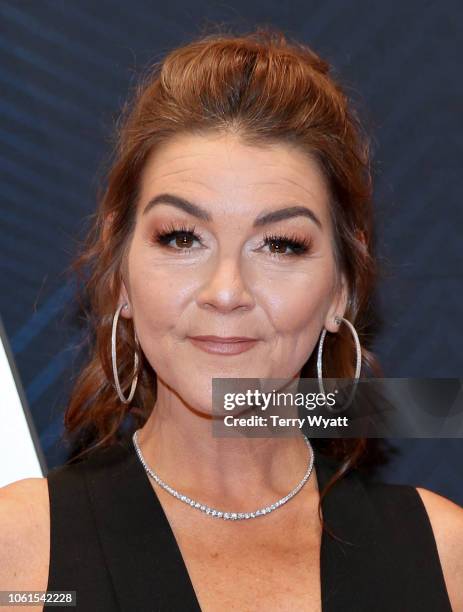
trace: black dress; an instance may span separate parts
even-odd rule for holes
[[[85,612],[185,612],[201,610],[181,553],[167,518],[131,442],[93,451],[84,461],[52,469],[48,474],[50,505],[51,541],[48,591],[76,590],[77,608],[67,608]],[[352,470],[333,486],[322,504],[324,518],[336,535],[353,544],[338,542],[323,530],[321,546],[320,567],[323,612],[452,612],[434,537],[426,510],[416,489],[410,485],[388,484],[369,480],[357,470]],[[314,466],[321,491],[337,464],[334,460],[315,452]]]

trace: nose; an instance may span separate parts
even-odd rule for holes
[[[197,303],[202,308],[211,309],[215,309],[223,313],[243,308],[250,309],[254,306],[255,302],[252,292],[244,280],[240,266],[233,258],[225,258],[215,264],[209,276],[202,287],[197,296]]]

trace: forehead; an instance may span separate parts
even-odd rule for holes
[[[328,208],[329,196],[325,180],[316,161],[298,149],[285,143],[271,144],[264,147],[244,144],[237,135],[230,134],[184,135],[175,137],[150,154],[146,162],[141,176],[139,204],[140,211],[155,194],[167,191],[186,197],[191,196],[204,207],[244,216],[265,209],[271,210],[272,205],[291,204],[304,204],[314,210],[321,219],[328,222]]]

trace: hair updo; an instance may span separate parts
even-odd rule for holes
[[[173,50],[144,73],[123,109],[116,127],[113,154],[90,229],[79,253],[71,266],[81,282],[77,298],[84,309],[89,354],[74,384],[64,419],[66,437],[73,439],[75,453],[71,460],[97,447],[110,445],[130,435],[145,423],[155,403],[157,387],[156,375],[144,355],[140,353],[138,383],[134,397],[129,405],[121,403],[113,385],[111,354],[111,331],[113,315],[117,307],[126,252],[134,229],[141,174],[149,154],[159,145],[180,134],[236,133],[245,145],[262,146],[269,143],[289,143],[317,162],[328,185],[334,241],[333,248],[337,272],[343,272],[348,283],[349,299],[344,316],[356,327],[362,346],[362,362],[376,377],[383,374],[375,357],[365,346],[371,321],[370,305],[378,271],[373,249],[372,183],[370,165],[370,144],[353,107],[339,81],[332,76],[330,65],[306,45],[289,40],[279,29],[259,28],[254,32],[239,36],[223,32],[206,35]],[[323,367],[325,377],[354,378],[355,349],[349,329],[342,324],[337,334],[327,334],[324,345]],[[368,454],[370,441],[363,439],[313,439],[313,447],[344,462],[325,490],[324,495],[342,474]],[[133,320],[119,319],[117,352],[119,379],[125,394],[132,381],[135,346]],[[301,377],[316,377],[316,349],[302,368]]]

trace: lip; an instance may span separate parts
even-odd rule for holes
[[[238,337],[225,338],[216,336],[196,336],[188,338],[193,344],[205,352],[213,354],[232,355],[240,354],[253,348],[259,339]]]
[[[258,339],[251,337],[236,337],[238,336],[230,337],[224,337],[212,335],[196,335],[198,336],[189,337],[199,340],[204,341],[208,341],[222,343],[236,342],[247,341],[254,341]]]

